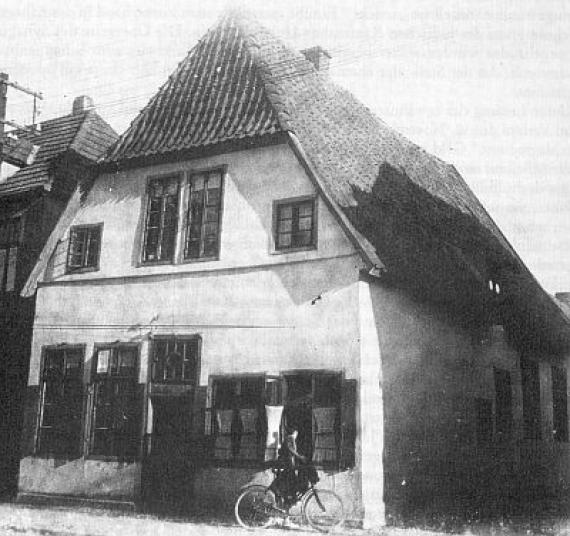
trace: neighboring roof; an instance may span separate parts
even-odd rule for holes
[[[503,302],[517,314],[511,323],[520,331],[541,329],[549,339],[559,338],[570,341],[567,319],[551,298],[538,284],[455,168],[423,150],[389,127],[345,90],[334,84],[326,74],[318,72],[303,55],[287,46],[250,17],[235,12],[224,15],[192,50],[108,153],[105,163],[122,167],[141,164],[142,159],[175,158],[190,149],[246,139],[259,139],[278,133],[287,135],[300,158],[311,171],[332,207],[363,244],[362,251],[375,251],[393,280],[434,299],[446,299],[451,296],[471,305],[490,277],[501,282]],[[481,310],[489,303],[480,300]]]
[[[40,147],[33,163],[20,169],[4,182],[0,183],[0,196],[23,192],[40,187],[49,188],[51,184],[50,170],[54,161],[65,153],[70,152],[95,163],[118,137],[115,132],[93,109],[76,114],[72,114],[42,122],[38,131],[17,131],[18,137],[25,139]]]

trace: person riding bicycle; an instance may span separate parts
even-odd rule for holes
[[[283,441],[279,451],[278,458],[281,470],[271,487],[274,492],[284,498],[287,506],[294,503],[297,495],[305,492],[311,484],[316,484],[319,480],[317,472],[312,463],[313,442],[312,438],[315,425],[313,421],[312,411],[308,405],[304,404],[286,408],[283,418]]]

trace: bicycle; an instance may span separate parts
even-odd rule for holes
[[[321,532],[328,532],[341,525],[345,515],[342,499],[333,491],[328,489],[316,488],[311,483],[306,491],[297,491],[294,497],[289,499],[279,492],[268,486],[253,484],[246,487],[238,497],[235,504],[234,511],[238,524],[246,529],[265,528],[272,524],[277,517],[286,520],[292,518],[291,509],[300,504],[301,518],[312,527]],[[273,472],[276,477],[282,469],[273,467]]]

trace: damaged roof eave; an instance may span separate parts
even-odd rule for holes
[[[323,181],[309,159],[299,140],[293,131],[287,132],[291,148],[311,180],[349,239],[361,256],[367,267],[371,275],[377,276],[386,271],[386,267],[377,254],[375,249],[372,245],[353,225],[333,198],[328,192]]]

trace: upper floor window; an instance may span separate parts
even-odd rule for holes
[[[138,346],[127,344],[119,344],[109,347],[98,348],[95,353],[93,373],[91,413],[90,454],[125,458],[134,458],[138,451],[138,445],[140,414],[137,394],[138,356]]]
[[[187,214],[186,238],[184,252],[184,259],[216,258],[219,253],[222,177],[221,169],[191,175],[189,181],[189,200]]]
[[[16,269],[18,252],[18,248],[21,244],[22,224],[21,218],[13,218],[0,223],[0,292],[8,292],[15,291],[16,281]]]
[[[162,383],[187,383],[196,384],[198,377],[199,354],[200,348],[200,340],[198,336],[185,338],[175,337],[158,337],[153,341],[152,362],[152,381]]]
[[[316,244],[316,234],[315,199],[307,199],[277,202],[275,205],[275,227],[274,231],[275,249],[279,251],[314,247]]]
[[[97,270],[99,267],[99,262],[101,239],[102,224],[97,225],[74,226],[70,230],[69,247],[67,259],[67,273]]]
[[[184,260],[216,259],[219,255],[220,245],[220,228],[223,180],[222,181],[223,170],[218,169],[191,174],[185,182],[178,176],[173,176],[152,179],[149,183],[145,227],[142,251],[142,262],[177,262]],[[182,216],[184,211],[183,222],[179,223],[178,219]]]
[[[178,212],[179,184],[179,177],[156,178],[150,181],[148,187],[147,207],[142,260],[146,262],[155,261],[172,261],[174,257],[176,240]]]
[[[43,370],[41,381],[41,398],[38,437],[38,452],[47,455],[72,456],[80,454],[81,444],[83,395],[83,355],[84,351],[82,347],[63,347],[61,348],[48,348],[44,350],[44,357]]]

